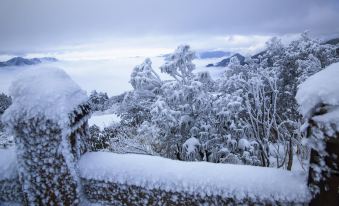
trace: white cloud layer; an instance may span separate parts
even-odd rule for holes
[[[0,54],[23,55],[29,53],[46,53],[75,56],[91,58],[93,52],[102,51],[102,56],[118,53],[122,54],[129,50],[136,50],[135,54],[144,53],[152,53],[156,50],[161,51],[166,51],[181,43],[191,43],[193,47],[198,49],[215,48],[224,48],[243,51],[243,47],[248,46],[247,52],[252,52],[258,49],[268,37],[275,35],[292,35],[308,29],[316,36],[339,35],[339,0],[286,0],[282,1],[262,0],[214,0],[210,1],[198,0],[166,0],[162,1],[154,0],[119,0],[115,1],[103,0],[96,1],[90,0],[60,0],[56,1],[34,0],[1,0],[0,5],[0,22],[1,26],[0,39]],[[84,51],[85,48],[89,50],[87,54],[77,54],[76,51]],[[146,47],[149,51],[142,52]]]

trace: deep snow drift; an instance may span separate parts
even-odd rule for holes
[[[294,173],[284,170],[272,168],[267,168],[251,166],[224,164],[219,164],[203,162],[184,162],[153,156],[129,154],[117,154],[106,152],[91,152],[82,156],[78,163],[81,178],[108,181],[123,184],[141,186],[148,189],[161,189],[166,191],[181,192],[186,192],[190,194],[211,195],[219,195],[226,198],[231,197],[237,200],[241,200],[245,198],[249,198],[260,201],[283,201],[305,202],[310,198],[304,175]]]

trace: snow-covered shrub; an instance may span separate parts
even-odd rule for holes
[[[111,107],[110,100],[107,94],[108,93],[99,92],[99,93],[95,90],[93,91],[92,91],[89,97],[89,99],[88,101],[92,111],[104,111],[110,108]]]
[[[135,67],[131,75],[130,82],[134,89],[133,91],[126,93],[119,109],[118,110],[118,114],[121,118],[123,123],[129,126],[133,127],[137,127],[145,121],[150,119],[150,112],[151,106],[155,101],[160,88],[162,84],[162,82],[159,77],[156,73],[152,68],[150,59],[146,59],[142,64]]]
[[[114,137],[114,133],[115,132],[111,131],[110,127],[104,128],[103,131],[96,125],[93,125],[89,127],[89,137],[87,140],[88,150],[91,151],[108,150],[110,147],[110,139]]]
[[[17,79],[13,82],[10,88],[10,94],[13,99],[13,103],[5,112],[2,117],[2,121],[7,125],[14,137],[16,146],[17,164],[24,200],[23,204],[28,205],[75,205],[79,203],[80,191],[80,184],[75,165],[75,162],[85,150],[85,144],[82,138],[86,138],[87,134],[87,120],[89,116],[89,106],[84,104],[87,100],[87,96],[85,92],[79,88],[64,71],[54,68],[46,67],[42,67],[28,70],[19,75]]]
[[[183,153],[182,151],[184,160],[193,161],[199,160],[201,159],[201,155],[200,157],[199,153],[201,150],[201,145],[198,139],[192,137],[188,139],[183,143],[182,147]]]
[[[3,93],[1,93],[0,96],[0,148],[6,148],[14,144],[13,139],[11,135],[7,134],[5,127],[1,120],[1,117],[5,110],[12,104],[12,100],[11,97]]]
[[[173,77],[172,80],[161,81],[156,72],[152,69],[150,60],[146,59],[144,63],[136,67],[131,76],[131,83],[134,90],[125,94],[123,103],[119,110],[120,115],[131,136],[135,136],[138,141],[148,145],[155,154],[179,160],[191,160],[215,162],[229,162],[282,168],[291,170],[295,155],[299,158],[308,159],[307,148],[300,143],[304,134],[298,130],[302,120],[295,98],[298,85],[311,75],[328,65],[339,60],[336,55],[334,46],[321,44],[304,33],[300,38],[284,46],[278,38],[274,38],[267,42],[267,49],[254,57],[246,59],[245,65],[240,65],[237,58],[232,58],[222,78],[214,80],[209,76],[208,72],[196,73],[193,61],[195,55],[188,45],[179,46],[176,50],[165,59],[165,64],[160,67],[161,71]],[[193,138],[197,139],[201,145],[194,150],[194,155],[187,153],[186,141]],[[245,139],[250,143],[249,147],[239,148],[238,144]]]
[[[12,104],[12,101],[11,97],[6,95],[7,94],[1,93],[0,94],[0,115],[2,115],[7,108]]]
[[[161,71],[161,72],[166,73],[173,77],[176,80],[185,83],[192,77],[192,72],[195,68],[195,66],[192,62],[192,60],[197,57],[196,56],[194,52],[190,50],[190,46],[188,45],[181,45],[176,49],[174,53],[169,56],[170,57],[166,59],[166,61],[164,65],[160,67]]]

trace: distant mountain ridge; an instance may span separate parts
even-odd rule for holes
[[[222,60],[221,61],[214,64],[211,63],[211,64],[206,65],[206,67],[224,67],[228,66],[229,63],[231,58],[233,57],[237,57],[240,63],[240,65],[244,65],[245,63],[245,57],[238,53],[235,54],[229,57]],[[338,47],[336,50],[338,57],[339,55],[339,36],[338,38],[334,38],[326,41],[320,44],[327,44],[334,45],[334,46],[338,45]],[[251,55],[251,59],[256,59],[260,57],[260,56],[265,54],[266,52],[266,50],[264,50],[252,56]]]
[[[233,55],[227,58],[226,58],[219,62],[215,64],[209,64],[205,66],[208,67],[226,67],[229,63],[231,59],[231,58],[235,57],[238,58],[238,59],[240,63],[240,65],[244,65],[245,63],[245,57],[238,53],[237,53]]]
[[[15,57],[7,61],[1,62],[0,63],[0,67],[15,66],[19,66],[34,65],[46,62],[54,62],[58,61],[57,59],[52,57],[34,58],[28,59],[21,57]]]
[[[218,50],[214,50],[212,51],[204,51],[196,52],[197,58],[202,59],[215,58],[219,58],[229,56],[233,53],[225,51]]]

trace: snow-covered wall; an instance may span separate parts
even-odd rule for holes
[[[82,189],[86,199],[94,203],[100,203],[106,205],[199,205],[256,204],[260,205],[269,204],[277,205],[304,203],[309,202],[310,196],[306,183],[306,178],[304,174],[299,174],[279,169],[237,165],[220,164],[201,162],[182,162],[153,156],[126,154],[117,154],[106,152],[91,152],[82,156],[78,163],[80,172]],[[18,201],[21,197],[19,183],[14,181],[4,182],[0,180],[0,187],[4,191],[0,193],[0,201]],[[10,156],[14,155],[14,150],[5,150],[3,154]],[[6,165],[16,164],[16,159],[8,159]],[[5,176],[16,170],[3,170]]]
[[[84,190],[90,200],[95,201],[101,201],[112,204],[116,201],[122,201],[137,205],[143,203],[143,205],[152,204],[156,203],[162,205],[171,202],[178,204],[182,201],[196,204],[209,203],[216,203],[223,204],[229,202],[250,203],[300,203],[307,202],[310,198],[304,175],[294,173],[279,169],[239,165],[221,164],[202,162],[183,162],[154,156],[127,154],[116,154],[108,152],[93,152],[84,154],[78,163]]]

